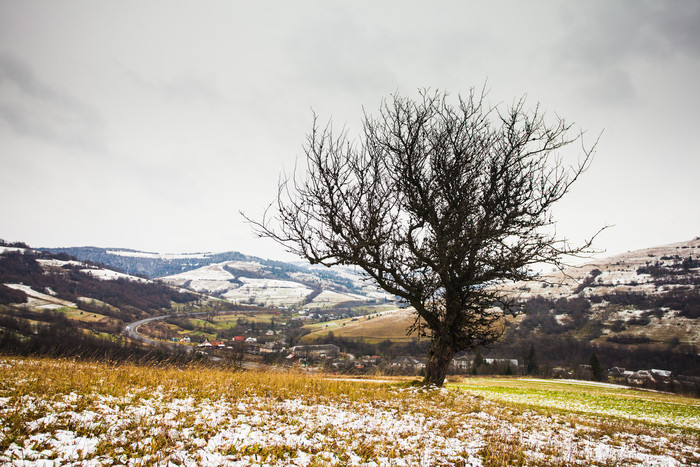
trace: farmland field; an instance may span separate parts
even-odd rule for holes
[[[480,395],[494,401],[543,410],[553,410],[590,416],[600,416],[608,420],[643,422],[650,425],[666,426],[686,430],[700,435],[700,400],[666,393],[639,391],[625,386],[585,381],[525,379],[495,379],[479,378],[467,380],[457,386],[461,389]]]
[[[459,379],[442,389],[423,388],[401,380],[361,381],[292,372],[238,372],[198,366],[177,368],[78,362],[62,360],[0,357],[0,464],[31,465],[45,459],[44,465],[387,465],[459,465],[482,466],[509,465],[609,465],[682,466],[700,462],[698,400],[582,383],[505,379]],[[629,409],[631,417],[621,415]]]
[[[394,342],[404,342],[415,340],[415,337],[407,336],[407,330],[412,324],[414,320],[414,313],[409,310],[397,310],[393,311],[383,311],[377,315],[365,316],[321,323],[307,326],[313,332],[303,337],[303,342],[310,343],[317,339],[326,336],[330,331],[337,337],[360,339],[369,343],[377,343],[388,339]]]

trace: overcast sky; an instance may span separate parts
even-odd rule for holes
[[[238,211],[257,217],[275,197],[278,177],[302,157],[302,146],[312,121],[312,111],[357,135],[363,107],[371,114],[391,92],[414,96],[421,87],[439,88],[455,95],[488,84],[490,104],[509,103],[526,93],[528,102],[576,123],[590,143],[603,131],[593,165],[556,210],[559,234],[576,242],[605,225],[615,225],[599,236],[596,246],[608,254],[694,238],[700,229],[700,1],[621,1],[617,2],[309,1],[20,1],[0,0],[0,238],[42,246],[84,246],[125,247],[156,252],[238,251],[263,257],[289,259],[276,244],[255,238]]]

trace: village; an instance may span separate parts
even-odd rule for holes
[[[287,367],[296,367],[309,371],[325,371],[342,374],[423,376],[426,368],[425,359],[409,355],[401,355],[391,359],[386,359],[379,355],[359,355],[343,352],[339,346],[332,344],[313,344],[285,346],[281,339],[260,343],[256,337],[235,336],[233,341],[205,341],[197,345],[198,351],[220,355],[229,352],[244,352],[253,361],[261,361],[260,356],[268,356],[264,361],[271,362]],[[541,372],[529,372],[525,362],[516,358],[483,358],[478,351],[475,355],[459,355],[452,359],[448,371],[449,375],[542,376],[558,379],[595,380],[636,387],[675,392],[695,392],[700,385],[700,377],[674,375],[670,370],[656,369],[630,370],[615,366],[604,371],[602,377],[597,378],[590,365],[580,365],[575,369],[560,367],[545,369]],[[268,331],[265,335],[270,336],[275,334]],[[182,342],[189,342],[189,338],[185,337]]]

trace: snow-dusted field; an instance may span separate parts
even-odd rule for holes
[[[211,253],[157,253],[136,251],[118,250],[107,250],[106,253],[113,255],[143,258],[154,258],[170,260],[171,259],[201,259],[211,255]]]
[[[81,269],[81,272],[102,280],[108,280],[125,279],[138,282],[150,282],[150,280],[139,277],[115,271],[107,269],[99,268],[87,268],[85,269]]]
[[[236,278],[234,275],[224,269],[224,264],[214,264],[199,268],[163,278],[162,279],[168,282],[187,281],[191,281],[195,282],[200,281],[228,281]]]
[[[285,306],[297,304],[305,299],[312,291],[312,289],[302,284],[296,282],[270,279],[261,279],[241,277],[239,280],[243,283],[240,287],[230,290],[222,296],[232,302],[244,303],[249,300],[255,303],[271,306]]]
[[[291,374],[237,373],[207,369],[164,369],[41,360],[1,359],[3,377],[0,389],[0,463],[8,465],[321,465],[421,465],[614,465],[681,466],[700,462],[700,448],[696,430],[690,434],[612,418],[574,415],[566,411],[547,412],[494,402],[458,388],[427,390],[404,385],[335,380]]]
[[[354,294],[344,293],[340,293],[328,290],[324,290],[319,294],[310,303],[306,305],[306,308],[319,308],[332,307],[344,302],[357,301],[361,301],[366,300],[366,297]]]
[[[207,293],[221,293],[224,298],[235,303],[246,303],[251,302],[271,306],[288,306],[300,303],[312,292],[311,288],[297,282],[271,279],[236,277],[223,267],[228,266],[235,270],[257,272],[261,266],[257,264],[244,262],[230,261],[230,262],[214,264],[163,278],[163,280],[173,285],[183,286],[185,285],[194,290]]]
[[[10,288],[22,291],[27,295],[28,299],[27,303],[29,306],[41,309],[58,309],[66,307],[76,307],[76,304],[69,301],[60,299],[48,294],[36,291],[29,286],[22,284],[3,284]]]

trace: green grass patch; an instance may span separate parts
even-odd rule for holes
[[[102,314],[96,313],[80,310],[76,308],[62,308],[56,311],[63,313],[68,319],[85,323],[98,322],[103,320],[107,320],[112,321],[112,318]]]
[[[656,426],[666,426],[700,434],[700,400],[671,394],[637,390],[622,386],[592,383],[583,381],[526,379],[522,378],[504,379],[471,378],[454,386],[471,393],[480,395],[492,401],[540,410],[579,414],[613,419],[634,421]]]

